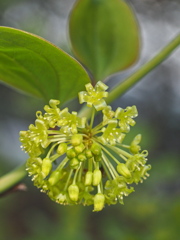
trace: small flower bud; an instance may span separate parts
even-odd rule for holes
[[[74,134],[71,139],[71,142],[74,147],[80,145],[82,142],[83,138],[81,134]]]
[[[98,183],[100,183],[102,178],[102,174],[100,170],[99,169],[95,169],[93,173],[93,186],[96,186],[100,184]]]
[[[131,174],[129,170],[124,163],[120,163],[117,165],[117,169],[118,173],[127,178],[131,178]]]
[[[89,172],[86,172],[85,179],[85,186],[88,186],[92,184],[93,177],[93,173],[91,171],[87,171]]]
[[[77,169],[78,168],[80,163],[79,162],[77,158],[72,158],[74,159],[71,159],[70,163],[70,167],[73,169]]]
[[[71,130],[72,134],[77,134],[77,127],[76,123],[72,123],[71,126]]]
[[[70,159],[75,158],[77,154],[76,154],[75,150],[71,148],[71,150],[70,148],[67,152],[67,157]]]
[[[51,185],[53,186],[54,185],[61,179],[63,175],[61,171],[56,170],[53,172],[52,173],[49,178],[48,181],[50,184]]]
[[[42,162],[42,174],[44,178],[49,174],[52,168],[52,164],[50,159],[48,158],[44,158]]]
[[[57,108],[57,105],[61,104],[60,103],[60,101],[55,99],[51,99],[49,102],[49,105],[53,108]]]
[[[68,189],[69,196],[72,201],[77,201],[79,196],[79,189],[77,185],[75,184],[73,184],[69,186]]]
[[[82,143],[79,145],[74,147],[75,151],[79,154],[80,153],[82,153],[85,148],[84,144]]]
[[[86,149],[85,152],[87,158],[89,158],[93,157],[93,155],[90,149]]]
[[[59,144],[59,145],[57,149],[57,153],[60,155],[64,155],[62,154],[66,153],[67,149],[67,144],[66,143],[63,143]]]
[[[86,158],[85,154],[81,153],[83,154],[79,154],[78,156],[78,160],[82,162],[86,160]]]
[[[94,198],[94,211],[93,209],[94,213],[96,211],[100,211],[104,208],[105,200],[105,196],[101,193],[97,193]]]
[[[101,153],[101,148],[99,144],[95,143],[93,143],[91,147],[91,150],[94,155],[100,155]]]

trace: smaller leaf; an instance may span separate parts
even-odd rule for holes
[[[76,96],[80,90],[84,90],[84,85],[90,81],[89,77],[84,69],[77,61],[60,49],[49,42],[35,35],[16,29],[5,27],[0,27],[0,80],[3,82],[24,92],[47,100],[52,99],[59,99],[62,103]]]
[[[71,12],[69,24],[69,33],[73,51],[75,55],[92,73],[96,81],[101,81],[106,77],[116,72],[127,68],[133,64],[137,60],[139,53],[139,30],[136,18],[130,6],[124,0],[77,0]]]

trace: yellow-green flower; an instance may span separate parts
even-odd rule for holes
[[[80,103],[86,102],[88,107],[90,107],[94,106],[97,111],[103,110],[106,105],[106,103],[104,99],[102,98],[106,98],[108,95],[108,93],[106,91],[108,87],[103,83],[98,81],[94,89],[91,83],[86,84],[86,88],[87,92],[85,91],[80,92],[79,95],[79,99]]]
[[[58,107],[59,101],[53,99],[44,107],[45,113],[38,111],[36,115],[37,117],[35,124],[30,124],[28,131],[20,131],[20,140],[22,144],[22,149],[28,153],[29,157],[27,161],[27,170],[35,185],[48,195],[54,201],[60,204],[67,204],[72,205],[77,204],[90,205],[94,205],[94,211],[100,211],[104,208],[106,204],[110,205],[118,202],[123,204],[123,197],[128,195],[135,190],[130,184],[141,182],[149,176],[148,172],[152,166],[146,164],[148,154],[146,150],[142,151],[140,145],[141,137],[140,133],[133,139],[129,145],[123,143],[124,138],[130,130],[130,126],[136,125],[134,119],[138,114],[135,106],[129,107],[125,109],[119,108],[113,111],[111,107],[107,105],[104,99],[109,95],[106,91],[108,87],[103,82],[98,82],[94,88],[90,83],[85,86],[87,91],[79,92],[79,99],[80,103],[86,102],[87,106],[92,108],[93,113],[89,122],[85,117],[80,118],[76,112],[69,112],[68,108],[60,109]],[[94,117],[96,111],[102,111],[102,121],[94,127]]]

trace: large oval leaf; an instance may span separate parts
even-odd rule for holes
[[[76,96],[79,91],[83,89],[85,84],[90,81],[89,77],[83,67],[74,59],[60,49],[43,39],[32,34],[19,30],[6,27],[0,27],[0,80],[29,94],[48,100],[52,98],[58,99],[64,102]]]
[[[133,64],[136,60],[139,54],[139,30],[137,21],[132,10],[125,1],[121,0],[77,0],[70,15],[69,28],[70,38],[72,46],[72,49],[75,55],[92,73],[96,81],[102,80],[109,75],[118,71],[125,69]]]

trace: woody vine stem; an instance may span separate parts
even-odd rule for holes
[[[148,62],[142,66],[135,72],[112,90],[109,94],[108,99],[107,97],[106,101],[108,104],[115,100],[118,97],[122,95],[135,84],[151,71],[169,56],[180,44],[180,34],[179,34],[166,46],[153,58]],[[24,164],[19,167],[8,173],[0,178],[0,194],[3,194],[19,182],[27,175],[27,171],[25,169],[25,164]],[[91,109],[84,106],[78,114],[79,118],[86,116],[87,119],[90,118],[91,113]]]

